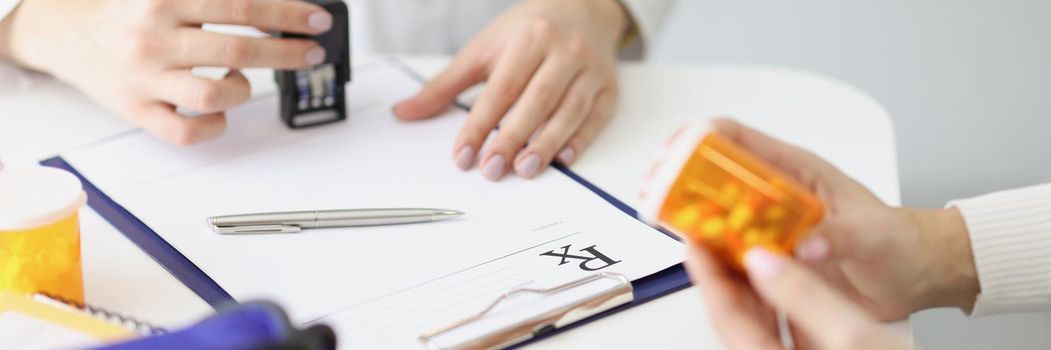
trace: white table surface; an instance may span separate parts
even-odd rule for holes
[[[616,116],[573,167],[576,172],[630,205],[634,205],[636,189],[655,154],[671,131],[686,121],[720,115],[729,115],[771,134],[807,148],[828,159],[869,187],[887,203],[900,203],[894,132],[889,116],[876,101],[856,89],[819,75],[771,67],[741,66],[676,66],[629,63],[621,66],[622,97]],[[209,314],[211,308],[89,208],[82,211],[82,243],[87,302],[169,327],[181,326]],[[27,90],[0,95],[0,158],[9,166],[24,166],[84,144],[134,128],[86,99],[83,95],[49,78],[41,77]],[[720,348],[697,291],[692,287],[537,343],[534,348]],[[425,76],[434,76],[448,59],[443,57],[405,57],[404,62]],[[252,82],[262,90],[274,88],[266,72]]]

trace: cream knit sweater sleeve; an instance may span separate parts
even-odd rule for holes
[[[978,197],[950,202],[949,206],[956,206],[961,212],[969,232],[981,292],[978,296],[971,315],[976,316],[1013,312],[1051,311],[1051,183],[1037,186],[994,193]]]

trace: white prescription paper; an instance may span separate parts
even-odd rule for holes
[[[394,103],[416,92],[421,84],[389,61],[379,60],[356,68],[348,92],[350,120],[307,130],[288,130],[278,121],[276,96],[261,98],[229,113],[228,133],[218,140],[188,148],[171,147],[140,132],[100,142],[64,155],[72,166],[180,251],[238,300],[270,299],[286,307],[297,323],[325,322],[336,330],[342,348],[419,348],[418,335],[481,310],[499,294],[517,286],[550,287],[600,271],[620,273],[635,280],[683,261],[681,244],[625,214],[577,182],[553,169],[530,181],[511,176],[493,184],[476,171],[462,172],[451,162],[452,143],[467,114],[457,108],[433,119],[416,122],[398,122],[390,111]],[[462,218],[426,224],[310,230],[295,234],[217,235],[204,222],[208,216],[258,212],[376,207],[426,207],[456,209],[468,213]]]

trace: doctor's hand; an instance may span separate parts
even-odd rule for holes
[[[919,310],[935,307],[955,307],[969,312],[979,290],[968,233],[959,212],[954,208],[938,210],[922,210],[889,207],[866,188],[829,163],[811,153],[772,138],[728,119],[713,121],[715,131],[771,164],[817,195],[825,205],[824,218],[797,247],[796,255],[851,300],[881,320],[900,320]]]
[[[564,164],[571,164],[589,144],[611,115],[618,98],[615,51],[631,20],[617,0],[527,0],[501,15],[459,52],[450,65],[418,94],[395,107],[395,114],[402,119],[413,120],[434,116],[449,106],[463,90],[486,81],[486,87],[474,105],[453,145],[452,158],[458,167],[466,171],[477,164],[486,178],[496,181],[512,170],[520,176],[530,178],[540,174],[554,158]]]
[[[908,349],[912,347],[904,337],[878,322],[827,283],[803,264],[761,248],[754,248],[746,253],[744,260],[748,279],[725,267],[702,247],[690,245],[686,265],[692,279],[702,292],[708,312],[713,320],[713,325],[728,349],[785,349],[781,342],[778,321],[775,311],[783,311],[790,325],[791,337],[796,349]]]
[[[62,0],[22,0],[20,6],[0,25],[0,55],[24,67],[50,74],[81,90],[97,102],[172,144],[187,145],[215,137],[222,133],[226,124],[224,111],[247,101],[250,95],[249,83],[237,69],[250,67],[295,68],[311,66],[324,60],[325,51],[311,40],[243,37],[208,32],[201,29],[203,23],[247,25],[268,31],[274,30],[311,34],[323,33],[331,27],[332,17],[322,8],[305,2],[288,0],[120,0],[73,1]],[[224,78],[217,80],[195,77],[189,69],[200,66],[226,67],[233,69]],[[199,115],[191,118],[176,111],[177,107]]]

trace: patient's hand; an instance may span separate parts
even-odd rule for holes
[[[686,265],[691,277],[702,293],[714,327],[727,349],[786,349],[782,345],[776,311],[782,311],[789,322],[794,349],[878,349],[901,350],[912,348],[906,338],[881,324],[803,264],[784,256],[776,255],[762,248],[754,248],[745,254],[746,280],[733,270],[727,268],[703,248],[691,244]]]
[[[218,136],[226,127],[224,110],[245,103],[251,94],[247,79],[236,69],[249,67],[296,68],[311,66],[322,61],[326,53],[314,41],[301,39],[254,38],[213,33],[200,29],[203,23],[247,25],[261,29],[310,34],[320,34],[330,29],[333,18],[323,9],[305,2],[286,0],[106,0],[84,1],[52,0],[22,0],[21,5],[0,25],[0,54],[24,67],[48,73],[78,88],[99,103],[168,142],[180,145],[187,145]],[[197,66],[232,67],[230,74],[219,80],[196,77],[189,70]],[[195,117],[187,117],[176,112],[177,107],[201,114]]]
[[[866,188],[829,163],[813,154],[770,137],[732,121],[723,119],[713,123],[716,132],[735,142],[782,171],[819,196],[826,208],[823,220],[800,245],[797,255],[843,294],[880,320],[900,320],[919,310],[935,307],[956,307],[969,312],[979,291],[969,236],[959,212],[954,208],[938,210],[919,210],[887,206]]]
[[[521,177],[533,177],[542,172],[554,158],[564,164],[572,163],[589,144],[611,115],[619,96],[614,53],[631,19],[616,0],[527,0],[498,17],[457,55],[451,64],[416,96],[397,105],[394,112],[402,119],[420,119],[436,115],[451,104],[460,92],[484,81],[487,87],[473,106],[468,118],[453,145],[452,156],[457,166],[467,171],[478,163],[484,175],[491,180],[498,180],[512,169]],[[499,124],[499,130],[490,139],[490,134]]]

